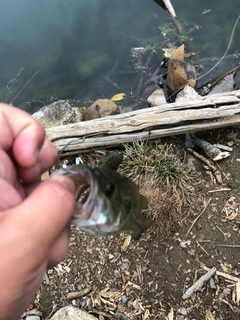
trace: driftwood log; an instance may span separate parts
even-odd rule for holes
[[[74,141],[66,147],[65,151],[72,153],[89,151],[95,149],[107,148],[142,139],[152,139],[191,132],[195,132],[207,130],[239,124],[240,122],[240,90],[206,96],[201,99],[184,102],[160,105],[156,107],[143,109],[108,117],[51,128],[46,130],[47,136],[54,144],[59,151],[61,149],[72,140]]]

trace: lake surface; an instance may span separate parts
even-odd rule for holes
[[[35,101],[47,102],[58,99],[76,99],[80,104],[85,105],[99,98],[110,98],[115,94],[122,92],[126,93],[127,97],[131,97],[128,104],[136,104],[142,93],[136,94],[145,65],[145,81],[159,65],[164,56],[162,49],[173,45],[177,47],[185,42],[185,52],[200,52],[192,58],[192,62],[201,64],[202,58],[208,58],[199,70],[200,75],[210,69],[224,53],[228,45],[233,26],[240,12],[239,0],[218,1],[200,0],[171,0],[177,15],[187,34],[187,38],[180,38],[168,13],[159,6],[152,0],[50,0],[2,0],[0,14],[0,66],[1,70],[0,81],[0,96],[1,100],[26,109],[30,112],[36,111],[34,105]],[[240,22],[236,29],[232,44],[227,57],[216,69],[217,74],[239,64],[240,32]],[[143,48],[143,52],[136,57],[137,49],[133,53],[132,48]],[[146,65],[147,59],[154,48],[149,64]]]

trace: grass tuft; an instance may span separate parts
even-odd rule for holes
[[[149,141],[138,141],[131,144],[125,144],[124,159],[122,165],[123,172],[140,186],[151,185],[153,189],[161,189],[163,193],[171,194],[171,202],[174,198],[176,203],[172,203],[178,213],[178,214],[186,210],[185,209],[192,206],[192,189],[191,185],[192,179],[189,174],[186,162],[183,156],[182,157],[179,151],[178,153],[172,145],[152,143]]]

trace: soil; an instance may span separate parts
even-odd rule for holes
[[[240,128],[236,126],[203,133],[199,133],[198,137],[212,143],[219,143],[232,146],[233,150],[230,157],[215,163],[222,175],[223,184],[218,184],[213,173],[199,160],[186,151],[183,137],[174,137],[165,140],[169,143],[175,145],[185,156],[185,161],[192,164],[191,174],[193,178],[194,199],[192,203],[192,209],[171,224],[171,220],[165,231],[159,226],[164,217],[168,217],[174,209],[172,198],[160,196],[156,205],[164,208],[154,225],[141,236],[140,240],[134,241],[126,234],[121,234],[119,238],[113,237],[99,237],[85,232],[72,226],[69,251],[64,261],[53,269],[48,271],[35,301],[35,305],[42,313],[43,319],[48,319],[61,307],[69,305],[85,310],[100,319],[176,319],[180,320],[187,319],[225,319],[240,319],[240,310],[239,306],[240,296],[240,203],[239,199],[240,187],[239,167],[240,163]],[[217,269],[216,274],[186,300],[182,297],[185,291],[212,267]]]

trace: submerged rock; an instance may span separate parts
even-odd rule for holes
[[[109,115],[113,115],[120,114],[120,109],[112,100],[106,99],[98,99],[87,109],[84,118],[84,120],[91,120],[99,118],[102,118]]]

